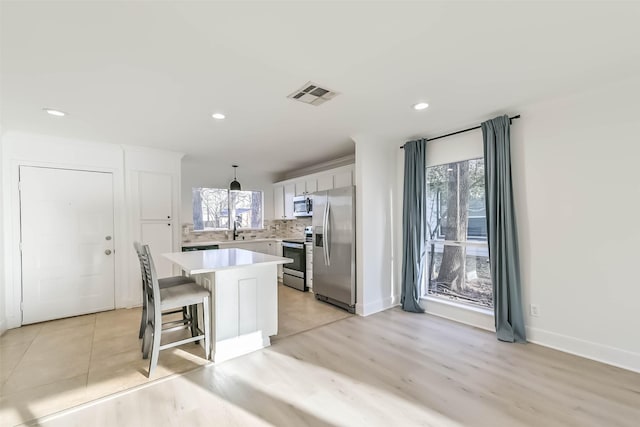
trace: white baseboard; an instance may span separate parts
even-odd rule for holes
[[[1,320],[0,318],[0,336],[4,334],[7,330],[7,324],[6,319],[2,318]]]
[[[540,345],[600,362],[640,373],[640,354],[617,348],[556,333],[540,329],[526,326],[527,337],[527,341]]]
[[[18,328],[18,327],[22,326],[21,313],[20,315],[8,316],[4,319],[5,323],[5,327],[8,329]]]
[[[366,304],[356,303],[356,314],[363,316],[368,316],[391,308],[400,304],[400,296],[390,296],[390,297],[369,303]]]

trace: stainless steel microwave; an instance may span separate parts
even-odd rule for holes
[[[312,205],[313,205],[311,196],[300,196],[294,197],[293,202],[294,204],[293,209],[293,213],[295,217],[309,217],[313,215]]]

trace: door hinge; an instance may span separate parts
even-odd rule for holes
[[[20,304],[20,310],[23,311],[24,309],[24,304],[22,301]]]
[[[21,241],[19,244],[19,248],[22,253],[23,248],[23,244]]]
[[[22,187],[21,182],[20,180],[18,183],[18,190],[21,191],[22,191]]]

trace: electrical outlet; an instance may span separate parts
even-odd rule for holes
[[[533,317],[539,317],[540,313],[540,311],[539,306],[535,304],[531,304],[530,307],[530,315]]]

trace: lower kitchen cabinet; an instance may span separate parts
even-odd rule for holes
[[[306,254],[305,253],[306,263],[306,284],[309,289],[313,288],[312,287],[313,279],[313,244],[305,244],[305,248]]]

